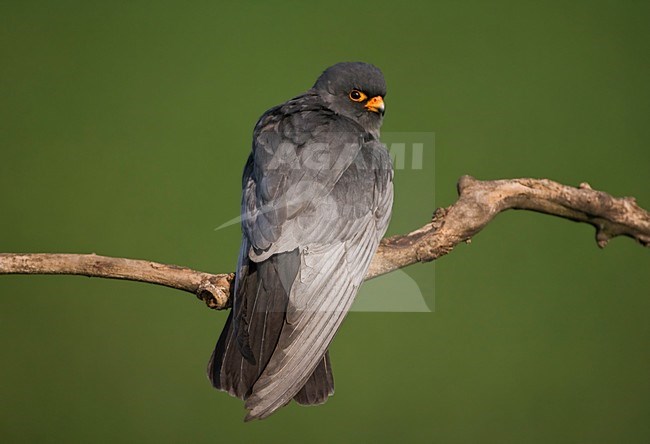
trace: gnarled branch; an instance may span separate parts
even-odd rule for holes
[[[611,238],[621,235],[631,237],[646,247],[650,246],[650,213],[637,205],[635,199],[630,197],[616,198],[604,192],[594,190],[584,182],[578,189],[545,179],[522,179],[482,181],[464,175],[458,182],[459,199],[452,206],[437,209],[431,222],[408,234],[387,238],[382,241],[367,273],[366,280],[418,262],[432,261],[448,253],[461,242],[467,242],[490,222],[498,213],[510,209],[530,210],[590,224],[596,228],[596,240],[599,247],[604,247]],[[2,253],[0,257],[0,274],[66,274],[129,280],[157,284],[193,293],[211,308],[221,309],[229,307],[231,285],[235,274],[210,274],[182,267],[141,260],[108,257],[91,254],[22,254]]]
[[[464,175],[458,182],[459,199],[452,206],[437,209],[431,222],[421,228],[406,235],[394,236],[383,240],[372,262],[367,278],[377,276],[414,263],[432,261],[450,252],[459,243],[468,241],[481,230],[499,213],[509,209],[530,210],[590,224],[596,228],[596,242],[603,249],[611,238],[621,235],[631,237],[646,247],[650,246],[650,213],[637,205],[636,200],[631,197],[616,198],[604,192],[594,190],[586,183],[580,184],[579,188],[563,185],[547,179],[521,179],[482,181]]]

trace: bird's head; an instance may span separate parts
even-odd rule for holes
[[[327,68],[318,79],[313,88],[323,99],[331,110],[354,120],[369,132],[378,134],[385,110],[384,99],[386,92],[386,85],[382,72],[373,65],[361,62],[342,62]]]

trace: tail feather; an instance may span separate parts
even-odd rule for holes
[[[300,263],[298,250],[275,255],[260,264],[248,261],[241,267],[235,294],[235,301],[208,365],[208,376],[213,386],[243,400],[250,396],[254,385],[268,364],[276,348],[286,317],[286,309],[291,285],[297,274]],[[333,378],[328,354],[326,353],[302,389],[293,398],[301,405],[323,404],[334,391]]]
[[[322,360],[315,369],[313,373],[299,392],[293,398],[299,405],[316,405],[325,403],[330,395],[334,395],[334,383],[333,376],[330,364],[329,352],[326,352]]]

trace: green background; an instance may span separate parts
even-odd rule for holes
[[[238,228],[213,229],[238,214],[241,172],[256,119],[266,109],[307,89],[325,67],[342,60],[365,60],[382,67],[389,86],[384,132],[435,132],[435,168],[398,171],[391,233],[404,233],[426,223],[435,208],[454,202],[456,179],[466,173],[480,178],[545,177],[575,186],[583,181],[618,196],[634,194],[643,207],[650,208],[650,5],[646,2],[329,2],[124,2],[10,1],[0,4],[0,252],[81,252],[153,260],[217,272],[233,271],[239,244]],[[338,392],[326,405],[314,408],[286,407],[265,421],[244,424],[242,402],[210,388],[203,370],[227,313],[208,310],[191,295],[151,285],[77,277],[0,276],[0,439],[4,442],[223,442],[650,443],[650,285],[648,252],[628,239],[616,239],[603,251],[595,246],[592,227],[534,213],[512,212],[501,215],[469,244],[433,264],[409,268],[433,313],[351,313],[331,348]]]

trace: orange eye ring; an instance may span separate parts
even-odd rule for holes
[[[367,99],[367,95],[360,91],[355,89],[350,92],[349,95],[350,100],[354,101],[355,102],[361,102]]]

